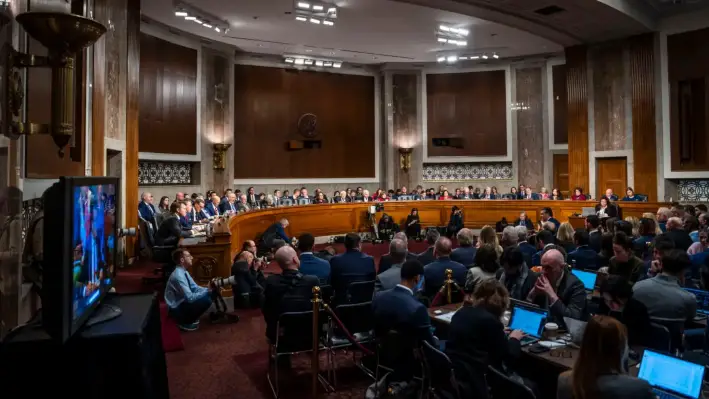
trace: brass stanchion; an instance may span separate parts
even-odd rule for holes
[[[319,361],[319,333],[320,329],[319,324],[319,312],[321,300],[320,297],[320,286],[316,286],[312,288],[313,297],[312,301],[313,305],[313,323],[312,328],[313,338],[313,343],[311,367],[312,373],[312,398],[316,398],[318,393]]]
[[[452,287],[453,283],[452,276],[452,269],[446,269],[445,274],[446,272],[446,279],[445,283],[447,291],[447,300],[448,304],[452,304]]]

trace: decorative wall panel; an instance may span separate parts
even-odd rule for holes
[[[586,46],[578,46],[565,49],[567,73],[566,77],[567,81],[568,129],[569,177],[569,188],[579,186],[587,189],[589,185],[589,153],[588,130],[587,51]]]
[[[626,149],[626,131],[625,127],[626,113],[625,101],[627,97],[626,90],[625,72],[623,58],[623,44],[604,45],[594,48],[590,53],[592,69],[595,134],[595,151],[601,151],[622,150]]]
[[[542,187],[544,180],[544,142],[543,119],[544,115],[542,95],[542,68],[537,68],[516,69],[516,102],[522,104],[521,108],[513,111],[517,121],[517,145],[518,179],[520,183],[536,188]]]
[[[139,164],[139,185],[188,185],[192,184],[192,164],[188,162],[167,162],[141,161]]]
[[[683,202],[709,202],[709,180],[679,180],[679,200]]]
[[[202,159],[207,161],[205,167],[201,168],[202,172],[202,182],[205,186],[220,192],[227,188],[232,186],[234,177],[233,170],[234,165],[233,156],[234,151],[233,147],[228,150],[226,156],[226,168],[222,170],[216,170],[211,167],[211,161],[213,153],[213,144],[224,144],[233,143],[233,136],[230,125],[230,94],[231,72],[229,60],[225,54],[202,48],[202,75],[200,92],[203,97],[201,103],[203,111],[201,119],[202,125]]]
[[[421,175],[421,159],[422,155],[421,134],[418,124],[418,89],[417,81],[419,77],[415,74],[396,74],[392,76],[393,145],[387,158],[393,161],[396,174],[394,187],[410,186],[416,182],[415,176]],[[411,168],[407,171],[402,170],[398,162],[400,148],[413,148]]]
[[[509,180],[513,179],[512,163],[505,162],[501,163],[427,163],[423,164],[423,180],[427,182],[463,181],[472,180]]]
[[[105,137],[122,140],[125,135],[125,109],[124,105],[125,91],[125,64],[120,61],[125,60],[127,48],[126,20],[126,0],[112,0],[107,3],[105,24],[108,28],[105,38],[105,54],[106,70],[105,74],[106,84],[105,102],[106,114]]]

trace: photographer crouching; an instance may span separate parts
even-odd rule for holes
[[[244,250],[237,255],[232,266],[231,273],[235,282],[232,288],[234,296],[234,308],[260,308],[263,295],[263,287],[265,280],[262,270],[266,268],[267,264],[266,258],[257,258],[247,245],[254,241],[247,241],[244,246]]]
[[[168,307],[168,315],[177,323],[179,328],[184,331],[196,331],[199,326],[199,320],[206,311],[207,313],[213,302],[218,310],[210,313],[209,317],[212,322],[224,321],[236,323],[239,319],[237,315],[225,313],[226,309],[218,287],[212,281],[207,288],[197,285],[188,270],[192,267],[193,256],[186,249],[180,248],[172,252],[172,259],[175,264],[175,268],[168,280],[165,291],[164,298]]]

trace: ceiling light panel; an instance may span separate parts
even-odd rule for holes
[[[175,12],[174,10],[175,17],[182,18],[188,21],[194,22],[202,26],[207,29],[213,30],[217,33],[224,34],[228,33],[230,27],[229,23],[219,18],[189,4],[179,1],[174,2],[175,8]]]
[[[344,62],[335,60],[320,59],[309,57],[297,56],[293,55],[284,56],[284,63],[289,64],[305,67],[311,67],[334,68],[341,68]]]
[[[333,5],[319,2],[299,1],[294,1],[294,10],[295,20],[299,22],[308,22],[315,25],[319,25],[331,27],[335,25],[335,21],[337,18],[337,7]]]
[[[449,53],[447,54],[441,54],[437,55],[436,60],[439,63],[447,63],[449,64],[461,61],[487,60],[491,57],[495,59],[500,59],[500,55],[497,53],[493,53],[490,55],[486,53],[478,54],[453,54]]]
[[[470,32],[467,28],[456,27],[447,25],[439,25],[435,33],[435,35],[437,42],[460,47],[466,47],[468,43],[467,38]]]

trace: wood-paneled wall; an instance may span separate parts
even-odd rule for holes
[[[610,151],[625,150],[627,146],[626,117],[626,101],[627,95],[624,53],[625,43],[621,41],[616,41],[595,46],[589,50],[589,56],[592,69],[593,93],[593,98],[594,124],[594,151]]]
[[[373,76],[350,75],[242,65],[235,65],[234,142],[235,178],[344,178],[375,177],[375,81]],[[316,140],[321,140],[321,148],[290,151],[286,148],[288,141],[305,139],[298,132],[298,119],[307,112],[317,116]]]
[[[126,190],[124,194],[126,199],[125,219],[128,227],[136,227],[138,218],[137,206],[130,206],[135,203],[134,199],[138,198],[138,166],[139,140],[140,93],[141,34],[140,29],[141,0],[127,0],[127,17],[126,21],[127,31],[127,56],[125,62],[127,63],[126,76],[126,127],[125,166],[126,172],[124,178]],[[128,237],[126,241],[126,253],[132,256],[136,239]]]
[[[419,139],[421,134],[418,124],[418,74],[392,74],[393,137],[394,143],[387,157],[393,161],[396,179],[392,187],[410,186],[417,181],[422,174],[422,146]],[[407,171],[400,169],[399,161],[399,147],[413,148],[411,169]]]
[[[628,47],[630,62],[630,73],[632,96],[633,156],[634,168],[634,191],[648,195],[649,201],[657,201],[657,167],[655,103],[655,79],[654,38],[652,34],[646,34],[629,39]]]
[[[667,36],[668,75],[670,87],[670,123],[671,145],[671,167],[673,171],[709,171],[709,99],[707,93],[709,86],[709,28],[693,31]],[[686,93],[688,109],[684,117],[680,119],[680,93],[679,87],[682,82],[691,88],[691,93]],[[680,125],[685,118],[688,132],[686,139],[681,139]]]
[[[586,46],[576,46],[565,49],[566,63],[568,141],[569,167],[569,189],[579,186],[587,190],[589,186],[589,144],[588,129],[587,50]]]
[[[139,138],[139,152],[182,154],[197,154],[197,72],[198,50],[187,48],[146,34],[140,33],[140,115],[139,126],[142,133]]]
[[[567,108],[566,65],[552,65],[552,80],[553,102],[554,117],[553,124],[553,130],[554,144],[568,144],[568,128],[567,123],[568,113]]]
[[[505,70],[441,74],[426,74],[427,108],[427,147],[428,156],[505,156],[507,149],[507,111]],[[455,138],[463,140],[463,148],[443,147],[433,146],[432,140],[436,138]]]
[[[518,182],[532,188],[537,191],[544,185],[544,116],[542,78],[542,67],[529,68],[517,69],[515,74],[516,80],[516,102],[524,104],[525,109],[517,110],[513,112],[517,122],[517,156]]]

